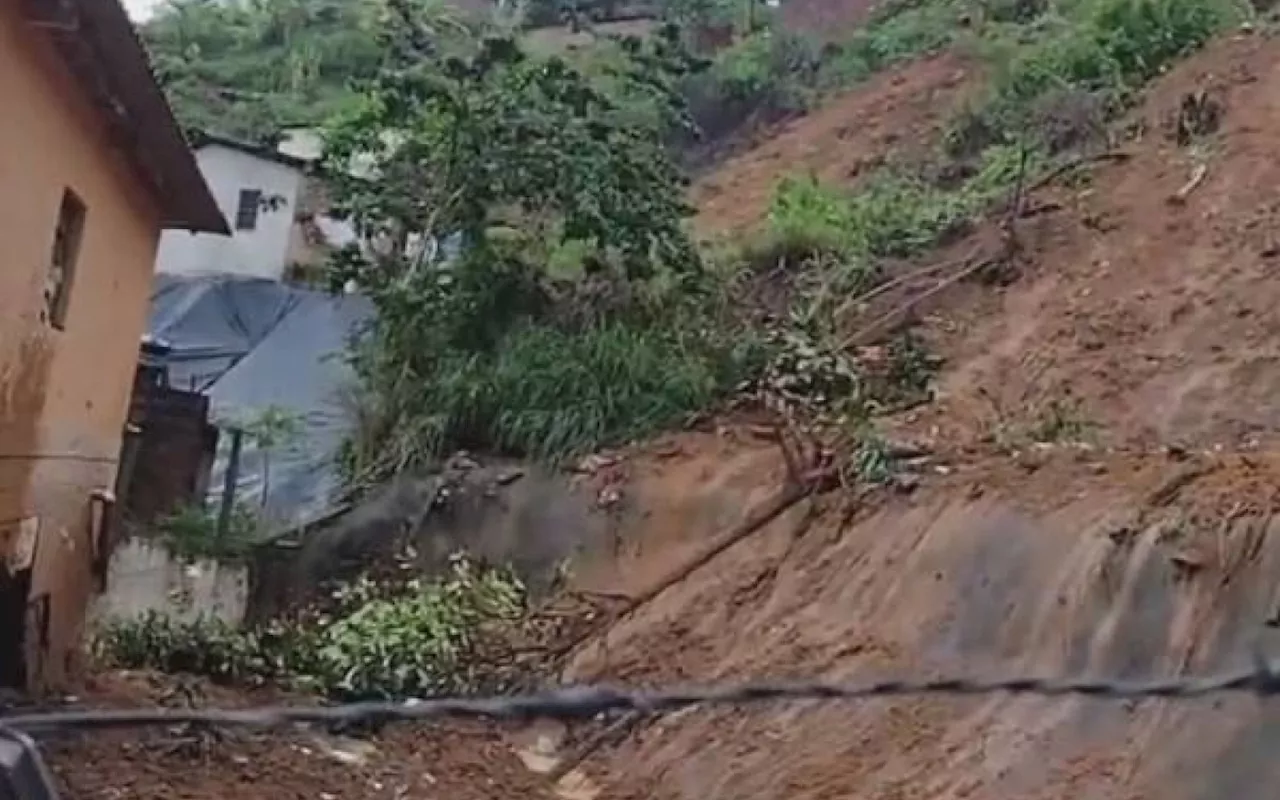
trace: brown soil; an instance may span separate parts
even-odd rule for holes
[[[1217,670],[1243,662],[1280,595],[1280,450],[1274,447],[1280,385],[1276,224],[1280,122],[1280,44],[1259,35],[1221,41],[1161,79],[1136,117],[1147,124],[1125,163],[1097,167],[1087,187],[1043,189],[1033,200],[1061,207],[1019,223],[1020,272],[1003,290],[971,281],[939,297],[925,325],[948,358],[938,401],[887,422],[895,434],[929,441],[936,451],[914,491],[887,491],[858,501],[839,492],[800,506],[618,624],[576,654],[573,677],[634,683],[1025,672],[1140,676]],[[1252,698],[1140,703],[994,696],[698,711],[663,717],[587,761],[603,797],[960,800],[1107,798],[1271,798],[1280,775],[1272,744],[1280,716]],[[248,738],[213,748],[207,762],[162,753],[163,735],[121,735],[56,745],[51,756],[71,797],[550,797],[549,790],[517,761],[505,735],[490,726],[448,726],[389,730],[365,766],[339,765],[300,739],[271,745]],[[634,593],[774,494],[786,471],[774,445],[744,428],[677,435],[632,452],[602,477],[618,527],[617,553],[582,570],[584,588]],[[696,190],[709,229],[740,231],[763,212],[774,181],[785,172],[811,168],[843,181],[903,138],[924,145],[961,89],[968,67],[948,55],[887,75],[730,165]],[[1161,122],[1186,93],[1204,88],[1226,105],[1220,130],[1187,148],[1162,135]],[[1031,443],[1016,436],[1068,392],[1093,441]],[[1184,202],[1169,202],[1200,162],[1209,170]],[[125,701],[151,702],[150,690],[129,689]]]
[[[830,100],[813,113],[787,124],[767,141],[732,159],[693,186],[692,201],[700,209],[695,221],[698,230],[709,235],[746,233],[756,227],[767,212],[778,182],[788,176],[813,172],[820,180],[836,185],[852,183],[869,170],[891,159],[913,157],[933,146],[940,130],[977,68],[955,54],[947,53],[890,70]]]
[[[67,800],[148,800],[234,798],[242,800],[332,800],[362,798],[425,798],[551,797],[544,780],[525,769],[498,728],[482,724],[449,723],[429,726],[392,726],[368,742],[373,747],[365,753],[357,743],[317,732],[269,734],[225,729],[204,739],[181,730],[159,729],[98,733],[82,738],[48,742],[43,750]],[[102,674],[81,695],[80,702],[101,707],[155,706],[174,685],[174,679],[131,673]],[[198,684],[202,706],[240,707],[283,698]],[[344,763],[342,750],[363,756],[363,763]]]
[[[1061,207],[1019,223],[1019,273],[1004,290],[971,282],[941,296],[925,323],[948,357],[940,401],[891,421],[893,430],[936,446],[918,489],[862,501],[828,496],[810,516],[801,508],[662,595],[579,654],[576,675],[641,683],[814,677],[847,679],[963,672],[1093,673],[1128,676],[1210,671],[1244,663],[1265,619],[1276,619],[1280,560],[1280,464],[1276,338],[1277,166],[1271,154],[1280,128],[1280,104],[1267,89],[1280,79],[1280,42],[1247,34],[1217,43],[1161,80],[1134,118],[1144,135],[1126,143],[1127,162],[1094,168],[1087,187],[1038,190],[1033,202]],[[816,798],[1269,798],[1280,767],[1267,750],[1277,717],[1249,701],[1114,703],[997,696],[690,712],[644,725],[621,747],[591,764],[610,794],[631,798],[759,797]],[[640,550],[623,554],[613,568],[622,576],[663,571],[683,556],[672,539],[741,518],[777,484],[781,461],[768,444],[685,437],[678,455],[634,465],[628,496],[664,499],[633,531]],[[1203,90],[1225,105],[1221,129],[1183,148],[1164,135],[1165,121],[1187,93]],[[1041,423],[1050,403],[1066,396],[1092,432],[1086,444],[1005,436]],[[708,207],[718,220],[746,223],[726,201]],[[1182,200],[1171,200],[1200,165],[1207,174]],[[761,179],[723,194],[741,202]],[[750,464],[756,480],[735,476],[734,464]],[[805,152],[799,134],[786,152]],[[945,258],[974,249],[965,241]]]
[[[1092,428],[1100,445],[1141,449],[1174,442],[1211,447],[1254,447],[1280,426],[1280,407],[1272,401],[1280,385],[1275,309],[1280,302],[1280,284],[1273,280],[1280,252],[1275,230],[1280,204],[1275,192],[1280,167],[1271,155],[1280,131],[1280,107],[1267,88],[1280,77],[1280,47],[1262,36],[1241,36],[1215,45],[1162,78],[1131,123],[1145,133],[1120,147],[1133,157],[1121,164],[1096,168],[1084,188],[1053,187],[1039,192],[1032,202],[1060,207],[1019,224],[1022,277],[1004,291],[974,286],[960,289],[934,310],[934,339],[953,364],[939,382],[943,400],[904,423],[919,431],[938,426],[938,436],[967,444],[1046,417],[1054,401],[1071,407],[1071,416]],[[1226,107],[1219,131],[1182,148],[1167,136],[1168,120],[1185,94],[1203,90]],[[1205,175],[1182,203],[1173,198],[1201,168]],[[962,242],[952,254],[973,247]]]

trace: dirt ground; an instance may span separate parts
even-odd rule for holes
[[[960,284],[929,306],[923,325],[946,357],[936,402],[885,422],[888,433],[926,444],[917,486],[857,500],[839,493],[799,505],[578,652],[572,677],[637,683],[1020,672],[1140,676],[1216,670],[1243,663],[1280,600],[1280,492],[1279,315],[1277,215],[1280,211],[1280,44],[1260,34],[1220,41],[1160,79],[1132,120],[1142,135],[1122,143],[1124,160],[1092,166],[1087,183],[1045,187],[1032,199],[1049,210],[1019,223],[1020,269],[1007,286]],[[512,730],[480,725],[389,728],[362,764],[348,764],[307,733],[269,742],[251,738],[218,744],[195,757],[171,752],[173,733],[115,735],[50,744],[50,758],[69,798],[180,797],[370,797],[751,798],[897,800],[1271,798],[1280,775],[1273,747],[1280,711],[1247,697],[1170,704],[991,696],[688,712],[649,723],[584,766],[599,789],[584,794],[553,787],[521,762]],[[786,473],[776,447],[744,428],[669,436],[631,452],[609,475],[620,544],[614,555],[581,568],[581,587],[634,594],[774,494]],[[898,147],[924,143],[962,93],[970,68],[952,55],[897,70],[790,128],[696,187],[704,227],[734,232],[761,215],[778,176],[803,168],[843,181]],[[1164,134],[1166,120],[1187,93],[1205,90],[1224,110],[1218,130],[1182,147]],[[155,703],[158,689],[137,676],[107,676],[82,694],[95,703]],[[1084,441],[1029,443],[1014,436],[1062,402]],[[952,258],[975,246],[971,240],[936,258]],[[213,694],[219,704],[256,699]]]
[[[889,70],[827,101],[813,113],[786,124],[758,146],[733,157],[693,186],[691,200],[698,210],[694,225],[706,236],[743,234],[755,228],[767,213],[778,182],[787,176],[811,173],[832,185],[847,185],[889,159],[916,157],[936,144],[938,131],[973,82],[976,66],[951,52]]]
[[[182,730],[157,729],[100,733],[47,743],[44,750],[65,799],[86,800],[239,798],[243,800],[350,800],[354,798],[429,798],[552,797],[544,779],[523,767],[501,730],[482,724],[451,723],[426,726],[393,726],[371,740],[332,736],[320,731],[273,734],[232,730],[202,735]],[[176,686],[174,679],[135,673],[111,673],[98,676],[80,690],[79,703],[100,707],[129,707],[163,705]],[[245,693],[194,682],[199,689],[199,703],[204,706],[235,707],[300,699],[262,693]]]
[[[918,488],[862,502],[830,497],[810,515],[798,512],[721,557],[699,577],[675,587],[578,656],[581,676],[647,682],[1010,672],[1180,675],[1245,663],[1267,620],[1276,620],[1280,559],[1277,381],[1276,187],[1280,105],[1269,90],[1280,78],[1280,43],[1246,33],[1216,43],[1160,80],[1133,118],[1121,159],[1092,166],[1084,185],[1045,187],[1030,200],[1043,212],[1018,224],[1020,270],[1003,289],[970,281],[938,296],[923,322],[946,357],[937,402],[892,419],[888,432],[929,446]],[[1280,769],[1265,745],[1280,721],[1274,709],[1231,698],[1202,703],[1116,703],[995,697],[691,713],[642,727],[620,750],[594,764],[611,793],[631,798],[760,797],[815,798],[1269,798]],[[668,498],[648,534],[661,540],[688,529],[698,463],[725,464],[727,455],[690,444],[690,454],[634,493]],[[1169,120],[1185,96],[1202,91],[1223,109],[1218,129],[1182,146],[1169,137]],[[738,490],[739,509],[758,503],[779,467],[765,444],[755,446],[757,488]],[[1045,422],[1055,412],[1079,441],[1018,439],[1014,434]],[[619,576],[646,570],[680,552],[669,545],[618,563]],[[935,259],[954,259],[991,238],[985,230]],[[747,220],[726,203],[717,220]],[[756,152],[740,162],[759,166],[770,159]],[[751,197],[746,188],[724,192],[725,198]],[[800,134],[788,152],[806,152]],[[738,164],[729,176],[754,173]]]
[[[941,401],[903,421],[904,427],[969,445],[1047,416],[1055,403],[1105,447],[1143,450],[1171,444],[1256,449],[1280,424],[1280,409],[1272,400],[1280,384],[1275,343],[1280,285],[1273,280],[1280,248],[1275,229],[1280,206],[1274,190],[1280,169],[1272,154],[1280,129],[1280,106],[1267,88],[1280,76],[1280,47],[1264,36],[1242,35],[1216,44],[1159,80],[1129,125],[1141,135],[1116,147],[1125,161],[1091,168],[1091,179],[1082,187],[1051,186],[1037,192],[1030,202],[1052,210],[1019,224],[1021,276],[1008,288],[961,286],[932,310],[932,339],[951,363],[939,382]],[[1202,91],[1223,109],[1219,130],[1183,147],[1169,138],[1170,121],[1184,96]],[[973,243],[961,242],[942,258],[965,253]]]

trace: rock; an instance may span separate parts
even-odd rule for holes
[[[600,454],[592,454],[583,458],[576,466],[575,471],[585,474],[593,475],[605,468],[616,465],[619,462],[617,458]]]
[[[907,494],[911,493],[918,489],[921,481],[919,476],[913,473],[906,472],[896,475],[894,479],[894,485],[897,490],[902,493]]]
[[[495,483],[500,486],[507,486],[524,477],[526,473],[523,469],[515,468],[500,473],[495,479]]]

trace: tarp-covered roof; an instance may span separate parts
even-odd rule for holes
[[[336,296],[259,279],[219,276],[192,277],[158,276],[153,296],[150,336],[170,346],[170,382],[184,389],[192,383],[210,396],[214,419],[221,426],[251,426],[272,411],[291,419],[294,432],[264,454],[252,435],[244,438],[237,492],[237,499],[264,510],[273,530],[305,524],[329,513],[339,481],[334,458],[346,432],[349,417],[342,399],[353,378],[343,356],[346,340],[374,312],[369,301],[361,296]],[[221,493],[230,437],[223,435],[210,491]]]
[[[171,384],[182,389],[204,391],[267,336],[299,303],[300,290],[266,279],[214,276],[194,278],[161,274],[156,276],[152,294],[149,330],[150,337],[171,348],[168,358]]]

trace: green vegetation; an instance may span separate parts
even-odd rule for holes
[[[273,136],[282,126],[318,124],[350,102],[352,95],[349,83],[375,75],[383,56],[373,29],[378,8],[373,3],[321,0],[168,0],[140,30],[158,76],[165,86],[182,123],[255,139]]]
[[[955,237],[1065,159],[1105,144],[1107,124],[1147,81],[1251,11],[1226,0],[908,0],[883,6],[849,41],[821,46],[750,17],[738,40],[706,62],[693,56],[691,24],[739,24],[733,5],[715,0],[666,3],[670,25],[645,38],[601,38],[590,48],[563,56],[527,52],[516,34],[412,0],[363,0],[322,12],[324,0],[180,0],[147,29],[183,118],[225,122],[236,132],[267,136],[286,122],[327,122],[326,174],[335,202],[365,239],[331,263],[332,284],[355,283],[377,306],[377,321],[352,342],[357,428],[342,456],[354,491],[399,472],[427,468],[458,448],[551,460],[653,434],[736,394],[747,393],[792,422],[834,433],[844,475],[867,484],[892,481],[895,449],[873,432],[876,413],[928,399],[937,361],[910,331],[855,348],[868,296],[892,287],[895,266]],[[458,561],[449,577],[389,594],[363,583],[334,597],[333,607],[251,631],[152,617],[107,628],[99,652],[119,664],[194,672],[232,681],[275,680],[347,699],[506,687],[511,676],[489,654],[491,630],[512,624],[523,612],[524,590],[513,576]],[[830,91],[957,40],[988,61],[989,85],[953,118],[931,164],[890,163],[849,187],[826,186],[805,175],[783,180],[759,237],[714,256],[691,241],[679,159],[693,123],[712,138],[806,108]],[[1052,403],[995,439],[1029,444],[1085,439],[1093,428],[1076,407]],[[209,516],[186,510],[167,522],[167,535],[183,553],[210,554]],[[273,444],[289,436],[288,421],[271,418],[255,430]],[[433,243],[460,239],[462,251],[445,259]]]
[[[335,282],[355,281],[377,306],[379,318],[353,352],[364,391],[359,414],[364,429],[347,450],[349,470],[359,486],[398,470],[419,467],[456,447],[548,458],[563,456],[674,424],[732,389],[749,365],[750,337],[729,329],[717,314],[716,286],[684,230],[683,182],[664,149],[655,116],[630,114],[563,59],[531,57],[510,38],[493,36],[474,42],[466,54],[437,57],[412,44],[424,32],[406,16],[387,35],[401,37],[408,59],[371,85],[358,110],[339,119],[331,129],[327,159],[338,204],[362,233],[390,240],[381,251],[345,251],[335,265]],[[683,119],[673,80],[687,64],[673,29],[646,44],[625,42],[626,62],[611,72],[618,95],[653,97],[668,129]],[[411,242],[460,235],[466,246],[460,257],[445,261],[421,257]],[[365,153],[375,181],[343,174],[343,166]],[[552,252],[577,256],[551,274]]]
[[[607,37],[565,56],[526,53],[517,34],[420,0],[368,0],[329,7],[324,0],[177,0],[145,32],[184,119],[233,120],[236,127],[261,135],[286,122],[329,120],[326,168],[338,206],[375,247],[343,252],[332,267],[334,284],[353,280],[378,306],[378,321],[353,345],[359,430],[345,450],[345,464],[357,488],[462,447],[552,460],[646,434],[681,421],[747,384],[786,396],[789,402],[860,425],[875,408],[903,400],[843,352],[842,326],[859,296],[883,280],[893,260],[912,257],[955,236],[1068,151],[1096,146],[1107,121],[1143,83],[1250,11],[1227,0],[906,0],[884,5],[848,40],[820,46],[729,0],[673,0],[660,6],[669,24],[647,38]],[[828,92],[957,41],[988,59],[990,85],[953,119],[937,155],[947,169],[892,163],[846,190],[798,176],[780,184],[766,231],[711,266],[689,239],[675,144],[687,145],[691,119],[711,138],[806,108]],[[766,331],[742,321],[735,300],[744,283],[779,264],[789,268],[790,314]],[[739,38],[705,62],[691,55],[697,25],[737,27]],[[914,398],[924,394],[929,361],[917,342],[904,351],[902,377]],[[442,261],[420,244],[456,236],[466,243],[461,256]]]
[[[1101,132],[1104,120],[1123,108],[1144,83],[1164,71],[1171,63],[1200,47],[1214,34],[1250,16],[1251,8],[1226,0],[1082,0],[1056,7],[1037,6],[1033,18],[1016,24],[993,21],[981,42],[994,71],[989,90],[976,106],[960,116],[948,136],[949,151],[960,155],[1026,130],[1039,131],[1044,149],[1056,151],[1079,145]]]
[[[509,665],[487,656],[486,630],[514,624],[524,611],[525,591],[519,580],[508,571],[482,568],[459,556],[446,576],[432,581],[411,581],[392,590],[365,579],[335,592],[330,607],[254,629],[242,629],[209,617],[185,621],[152,612],[136,619],[110,622],[97,633],[92,648],[99,659],[119,667],[201,675],[223,683],[248,684],[270,681],[344,700],[417,697],[443,693],[503,690],[510,679]]]
[[[183,507],[157,521],[154,535],[175,557],[191,561],[207,559],[226,562],[237,562],[246,558],[261,535],[261,521],[256,510],[241,504],[233,506],[226,530],[221,536],[218,531],[218,511],[197,503]]]

